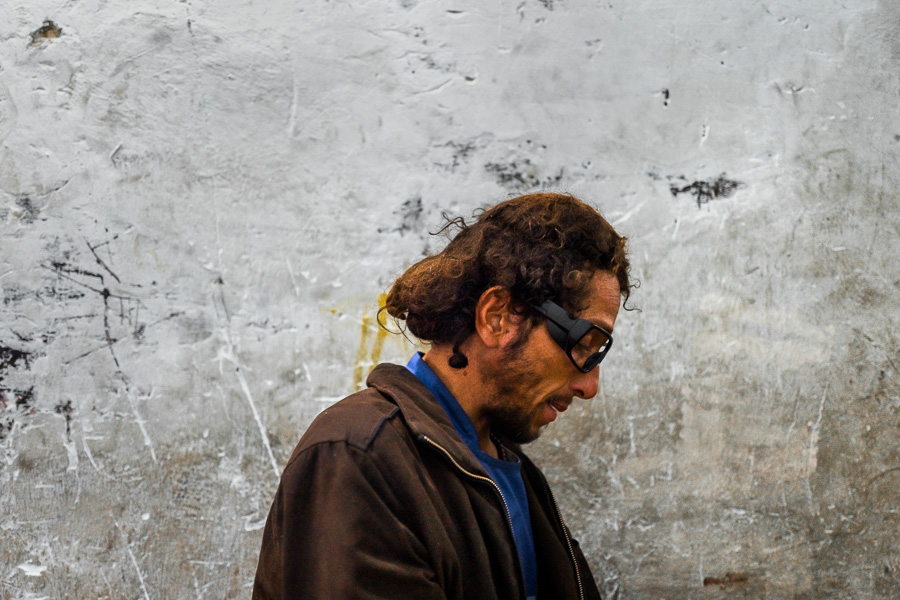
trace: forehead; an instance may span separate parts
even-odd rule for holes
[[[577,316],[590,321],[611,333],[614,327],[621,301],[621,297],[618,279],[611,271],[596,271],[592,277],[587,288],[586,306],[582,312]]]

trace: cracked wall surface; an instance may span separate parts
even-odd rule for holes
[[[568,191],[593,202],[630,239],[637,311],[622,312],[597,398],[577,403],[532,446],[608,598],[900,598],[900,220],[897,215],[900,177],[900,8],[875,0],[748,3],[568,0],[311,2],[103,1],[10,0],[0,10],[0,598],[248,598],[263,526],[281,469],[303,430],[322,409],[362,385],[373,363],[406,360],[415,346],[376,327],[382,294],[405,266],[441,247],[441,214],[464,215],[510,195],[540,189]]]

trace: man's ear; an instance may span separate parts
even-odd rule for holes
[[[508,289],[501,286],[494,286],[484,291],[476,304],[475,313],[475,330],[484,345],[490,348],[501,347],[516,336],[520,319],[515,314],[512,309],[513,299]]]

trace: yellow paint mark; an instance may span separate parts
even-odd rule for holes
[[[371,318],[364,309],[362,317],[362,325],[361,336],[355,362],[355,366],[353,374],[353,389],[357,390],[361,389],[365,367],[364,363],[367,354],[370,323]]]
[[[139,266],[143,266],[142,249],[144,253],[146,253],[153,257],[156,267],[161,268],[161,263],[155,249],[158,244],[154,243],[154,247],[146,247],[142,248],[141,241],[142,236],[136,233],[134,243],[134,253]]]
[[[380,326],[384,315],[377,312],[373,319],[365,309],[362,316],[360,343],[358,347],[353,375],[353,390],[363,389],[365,377],[379,363],[388,334],[387,330]],[[384,307],[386,302],[386,293],[381,293],[378,297],[378,310]],[[375,340],[369,353],[369,343],[373,326],[375,330]]]
[[[350,297],[334,303],[327,307],[320,307],[320,311],[336,316],[341,316],[355,312],[360,303],[362,299],[358,297]],[[322,300],[327,299],[328,292],[327,289],[323,295]]]
[[[376,337],[370,357],[371,361],[371,365],[370,370],[379,363],[388,332],[383,325],[382,320],[386,314],[380,311],[385,307],[386,301],[386,293],[381,293],[378,297],[378,312],[376,314]]]

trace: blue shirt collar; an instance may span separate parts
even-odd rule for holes
[[[480,449],[475,429],[471,420],[450,391],[437,375],[423,359],[423,353],[417,352],[411,358],[405,367],[416,376],[428,389],[438,401],[450,419],[454,427],[468,447],[473,450]]]

